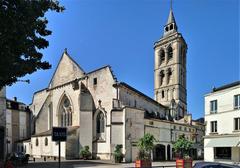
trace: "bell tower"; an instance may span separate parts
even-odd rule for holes
[[[171,5],[170,11],[166,25],[164,26],[163,35],[158,41],[154,43],[155,66],[154,71],[154,90],[155,100],[160,103],[168,107],[172,116],[176,119],[182,118],[187,112],[187,101],[186,78],[186,61],[187,45],[182,35],[178,32],[178,28],[176,23]]]

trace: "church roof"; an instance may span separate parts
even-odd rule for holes
[[[154,103],[155,104],[164,108],[165,108],[167,107],[159,103],[150,97],[139,91],[126,83],[122,82],[119,83],[113,85],[116,86],[122,86],[128,88],[130,90],[131,90],[136,93],[143,97],[150,102]]]
[[[79,65],[68,53],[66,49],[65,49],[61,57],[55,70],[49,83],[48,89],[49,87],[50,89],[50,86],[53,82],[55,76],[61,63],[62,63],[62,61],[65,57],[65,60],[68,60],[74,64],[82,74],[85,74],[85,72]]]

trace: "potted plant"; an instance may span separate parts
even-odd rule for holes
[[[174,150],[179,154],[179,158],[176,159],[176,167],[181,168],[192,168],[192,160],[190,156],[189,157],[189,152],[192,147],[192,142],[186,139],[184,135],[181,135],[178,139],[173,145]]]
[[[91,152],[89,150],[89,146],[84,146],[84,147],[80,152],[80,158],[84,159],[85,160],[90,159],[91,155]]]
[[[114,153],[114,157],[115,163],[121,163],[123,159],[123,155],[121,150],[122,146],[123,145],[116,145]]]
[[[137,144],[137,146],[139,149],[138,155],[136,160],[135,163],[135,167],[138,168],[147,168],[152,167],[151,156],[151,150],[152,150],[154,146],[154,142],[155,140],[154,136],[148,133],[147,134],[143,134],[145,135],[141,138],[139,140]]]

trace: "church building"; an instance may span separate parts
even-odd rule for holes
[[[66,50],[64,52],[52,77],[47,87],[34,93],[32,102],[30,108],[34,116],[34,135],[32,135],[30,140],[23,142],[27,153],[36,158],[58,157],[58,143],[51,141],[52,127],[67,127],[68,136],[66,142],[61,142],[61,157],[68,159],[79,158],[81,149],[85,146],[89,146],[93,158],[107,159],[108,160],[113,159],[113,155],[116,145],[122,145],[122,150],[125,162],[130,162],[135,160],[138,150],[136,145],[138,140],[146,133],[150,133],[154,135],[157,140],[156,145],[153,151],[153,160],[169,160],[174,159],[173,143],[180,135],[184,134],[187,138],[195,143],[195,149],[192,153],[198,157],[202,156],[201,136],[197,132],[204,132],[204,125],[197,121],[192,120],[191,115],[187,113],[186,67],[186,59],[187,45],[183,37],[177,30],[177,25],[171,8],[167,23],[164,27],[163,37],[154,44],[155,56],[155,66],[154,70],[155,82],[154,90],[155,98],[153,99],[124,82],[119,82],[114,75],[111,66],[105,66],[90,72],[86,72],[74,61]]]

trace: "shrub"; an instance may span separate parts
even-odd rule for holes
[[[90,159],[91,155],[91,152],[89,150],[89,146],[84,146],[84,147],[80,152],[80,157],[84,159]]]
[[[123,155],[121,150],[122,146],[123,145],[116,145],[114,153],[114,159],[116,163],[121,163],[122,159],[123,159]]]

